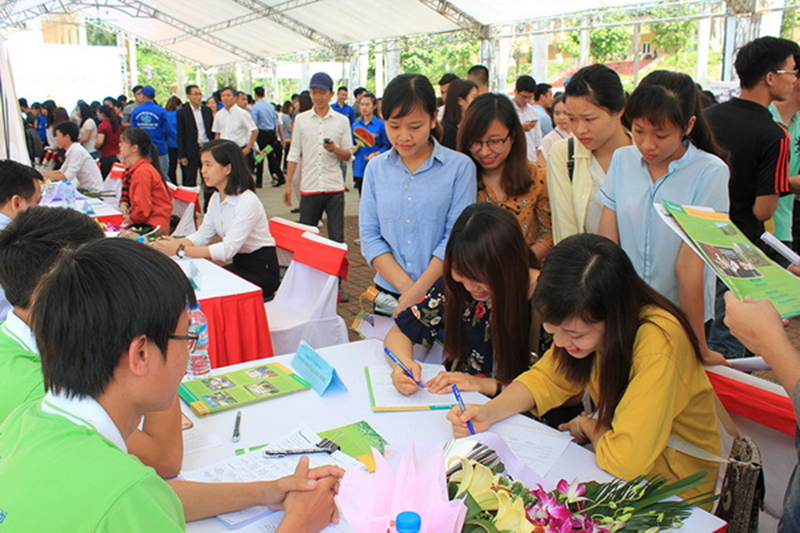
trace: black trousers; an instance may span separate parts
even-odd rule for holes
[[[313,226],[317,226],[322,217],[324,211],[327,216],[327,222],[328,236],[331,240],[342,243],[344,242],[344,211],[345,201],[344,192],[336,192],[334,193],[323,193],[317,194],[301,195],[300,203],[299,207],[300,211],[299,223]]]
[[[181,165],[182,181],[182,186],[190,186],[192,187],[197,185],[197,180],[200,164],[199,154],[197,157],[191,157],[187,158],[187,165]]]
[[[177,176],[178,154],[178,149],[176,146],[175,148],[169,147],[168,152],[169,167],[167,173],[168,178],[172,183],[177,185]]]
[[[281,164],[281,146],[278,140],[275,130],[260,130],[256,141],[259,147],[262,151],[268,146],[272,146],[273,150],[267,157],[268,167],[270,175],[275,175],[279,184],[283,184],[285,180]],[[257,164],[255,169],[256,177],[256,185],[260,187],[263,183],[263,159],[262,162]]]
[[[119,162],[118,155],[111,156],[101,157],[100,161],[101,163],[101,173],[104,180],[108,175],[114,163]]]
[[[231,263],[225,266],[227,270],[258,286],[262,289],[264,300],[271,298],[277,289],[280,283],[280,277],[279,266],[275,247],[263,247],[250,253],[240,253],[235,255]]]

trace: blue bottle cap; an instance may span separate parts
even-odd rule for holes
[[[396,522],[396,529],[397,533],[418,533],[421,528],[421,518],[416,512],[406,511],[397,515]]]

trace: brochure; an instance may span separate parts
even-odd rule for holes
[[[682,229],[684,240],[689,239],[695,250],[737,298],[742,299],[746,296],[756,299],[769,299],[784,319],[800,315],[800,279],[778,265],[771,260],[736,227],[726,214],[677,204],[665,200],[663,205],[680,228],[664,220],[680,235]]]
[[[257,366],[182,383],[178,390],[180,398],[199,416],[204,416],[218,412],[308,389],[310,384],[281,364],[277,363],[262,364]]]

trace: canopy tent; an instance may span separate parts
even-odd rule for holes
[[[470,32],[478,39],[487,39],[493,26],[523,20],[545,20],[552,17],[590,12],[608,8],[642,6],[643,2],[635,0],[563,0],[556,2],[540,0],[386,0],[206,0],[7,0],[0,7],[0,30],[24,26],[25,22],[45,14],[75,11],[90,19],[101,21],[206,67],[245,61],[258,63],[267,58],[322,48],[331,50],[341,56],[347,56],[351,44],[411,35],[449,32],[463,30]]]

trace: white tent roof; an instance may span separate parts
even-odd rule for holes
[[[87,17],[97,19],[207,66],[219,65],[239,61],[257,62],[261,59],[314,49],[327,48],[340,52],[349,44],[410,35],[469,29],[478,32],[492,25],[520,20],[537,19],[612,7],[642,5],[636,0],[405,0],[241,0],[17,0],[0,2],[0,29],[17,26],[36,16],[72,9]]]

